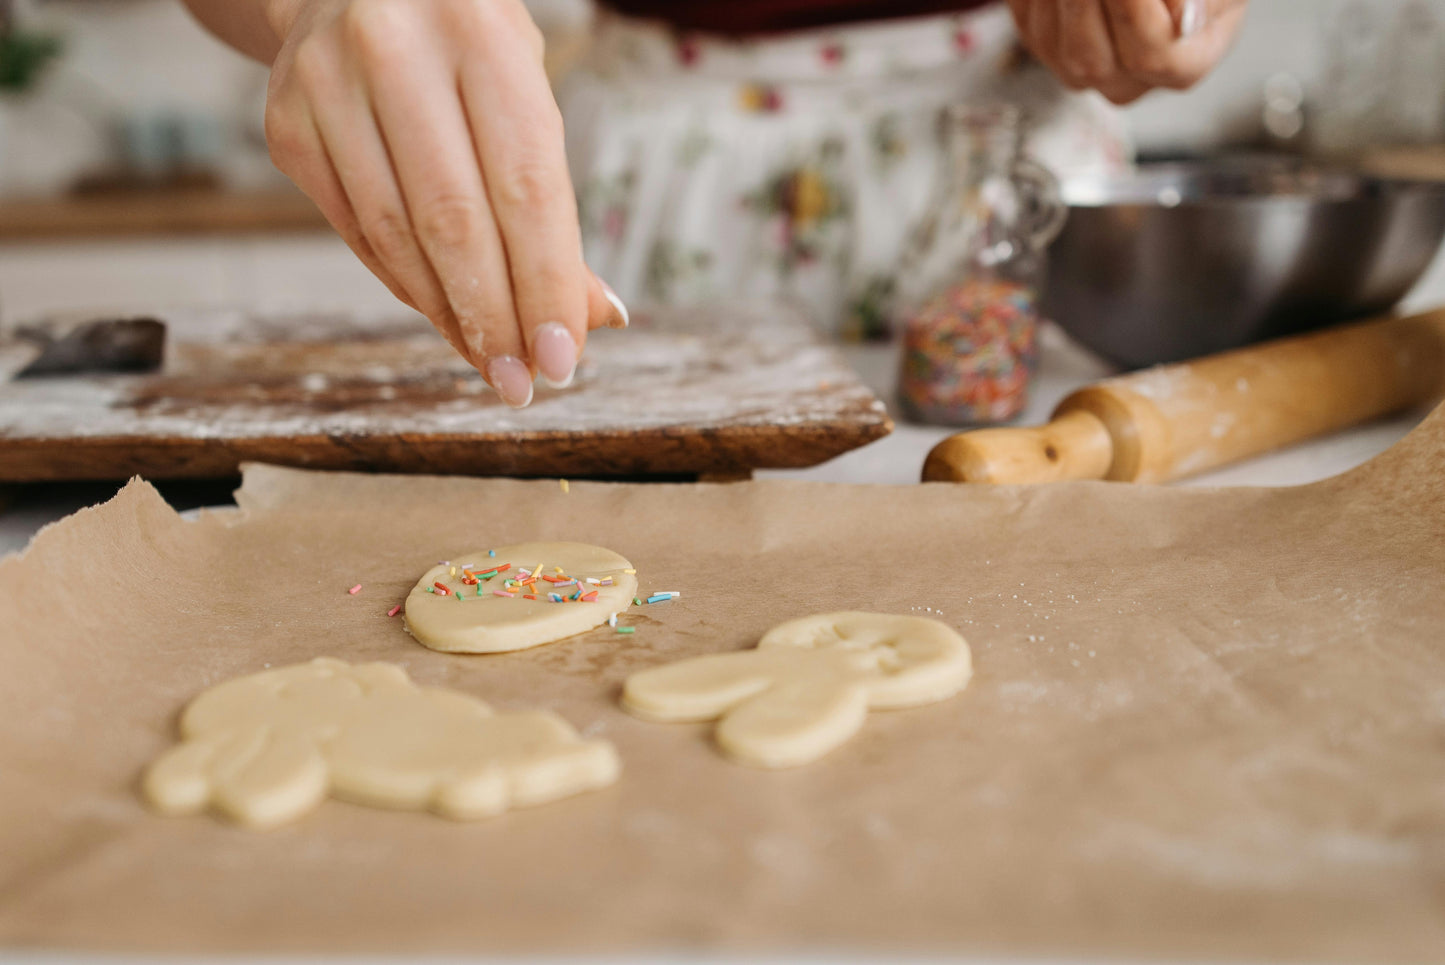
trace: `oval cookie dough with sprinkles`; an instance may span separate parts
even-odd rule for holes
[[[534,542],[482,550],[435,565],[422,576],[405,601],[406,629],[422,644],[437,651],[464,653],[496,653],[523,649],[563,639],[608,623],[612,616],[627,609],[638,589],[635,568],[627,559],[605,548],[574,542]]]

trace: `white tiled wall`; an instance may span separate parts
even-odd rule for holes
[[[219,44],[192,22],[178,0],[20,0],[23,13],[64,31],[70,51],[36,96],[17,103],[0,100],[0,191],[34,193],[64,186],[79,171],[104,161],[113,143],[112,125],[119,117],[171,110],[207,112],[223,118],[231,176],[247,179],[269,176],[259,146],[258,122],[265,81],[265,71]],[[1345,3],[1354,2],[1382,32],[1408,3],[1422,5],[1445,23],[1445,0],[1252,0],[1248,22],[1238,45],[1212,77],[1188,95],[1154,94],[1130,110],[1140,145],[1145,148],[1200,147],[1248,134],[1255,128],[1264,79],[1278,70],[1293,73],[1315,94],[1320,93],[1329,25],[1336,22]],[[583,0],[534,0],[543,18],[560,6],[571,8]]]
[[[207,113],[220,117],[228,148],[236,146],[258,115],[264,97],[265,69],[241,57],[203,31],[177,0],[22,0],[20,7],[27,21],[60,31],[67,49],[63,59],[49,72],[40,91],[22,100],[0,101],[0,191],[36,193],[65,186],[81,171],[98,165],[111,154],[120,118],[172,111]]]
[[[115,239],[80,242],[0,245],[0,324],[53,313],[126,311],[174,308],[245,308],[264,314],[313,309],[360,312],[405,310],[335,235],[319,233],[289,236]]]
[[[1378,83],[1386,114],[1408,89],[1417,106],[1425,99],[1436,114],[1437,136],[1445,140],[1445,75],[1440,69],[1445,53],[1445,3],[1440,0],[1251,0],[1244,28],[1229,55],[1205,81],[1184,95],[1154,94],[1130,108],[1130,115],[1142,146],[1156,148],[1213,146],[1226,138],[1238,140],[1257,131],[1265,79],[1276,73],[1288,73],[1304,84],[1310,120],[1318,137],[1321,125],[1328,123],[1338,95],[1327,69],[1340,42],[1347,42],[1354,69],[1343,80],[1355,87],[1366,82]],[[1423,77],[1419,68],[1422,61],[1430,62]]]

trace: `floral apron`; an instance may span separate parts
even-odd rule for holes
[[[964,14],[799,32],[751,41],[676,33],[660,24],[603,13],[587,61],[566,80],[560,93],[588,263],[631,305],[695,303],[720,297],[796,302],[827,330],[852,338],[878,335],[886,323],[878,311],[911,227],[928,204],[942,154],[939,118],[943,107],[964,100],[1007,101],[1023,106],[1029,121],[1028,151],[1064,178],[1125,168],[1132,153],[1121,118],[1100,97],[1066,92],[1046,71],[1019,53],[1009,13],[1001,3]]]

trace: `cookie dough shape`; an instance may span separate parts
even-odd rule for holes
[[[942,700],[961,691],[971,677],[971,653],[965,640],[945,624],[933,619],[861,612],[841,612],[809,616],[784,623],[767,632],[755,649],[693,658],[636,673],[625,682],[622,705],[635,716],[654,721],[701,721],[720,718],[715,739],[724,752],[741,763],[774,769],[810,763],[845,742],[861,728],[869,709],[904,708]]]
[[[457,564],[475,564],[471,571],[484,574],[491,566],[511,565],[503,574],[473,586],[464,583],[461,565],[453,575],[451,564],[440,564],[427,571],[408,596],[405,605],[406,627],[420,643],[439,652],[492,653],[524,649],[579,634],[607,622],[611,615],[626,610],[637,592],[636,576],[623,571],[634,568],[627,559],[602,547],[570,542],[533,542],[495,548],[495,558],[485,550],[458,558]],[[521,592],[511,598],[496,596],[505,579],[540,565],[549,576],[560,566],[565,574],[579,579],[613,579],[613,586],[591,587],[599,592],[596,602],[550,602],[544,589],[537,591],[538,600],[526,600]],[[448,588],[448,595],[431,592],[437,582]],[[568,597],[579,588],[568,587]],[[540,586],[551,588],[544,580]]]
[[[613,783],[621,770],[615,749],[605,741],[582,739],[566,721],[549,712],[494,712],[482,701],[457,691],[417,687],[400,667],[386,663],[352,665],[329,657],[231,680],[205,691],[186,708],[179,725],[184,741],[158,758],[143,775],[143,793],[158,810],[168,814],[191,814],[212,807],[235,822],[254,829],[268,829],[296,819],[330,795],[359,804],[402,809],[427,809],[455,819],[482,818],[516,807],[543,803]]]

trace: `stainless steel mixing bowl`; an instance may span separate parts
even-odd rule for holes
[[[1427,268],[1445,236],[1445,184],[1388,180],[1276,162],[1183,162],[1141,167],[1137,173],[1116,178],[1074,181],[1064,187],[1070,218],[1049,252],[1043,310],[1081,343],[1120,365],[1134,367],[1189,358],[1388,310],[1409,291]]]

